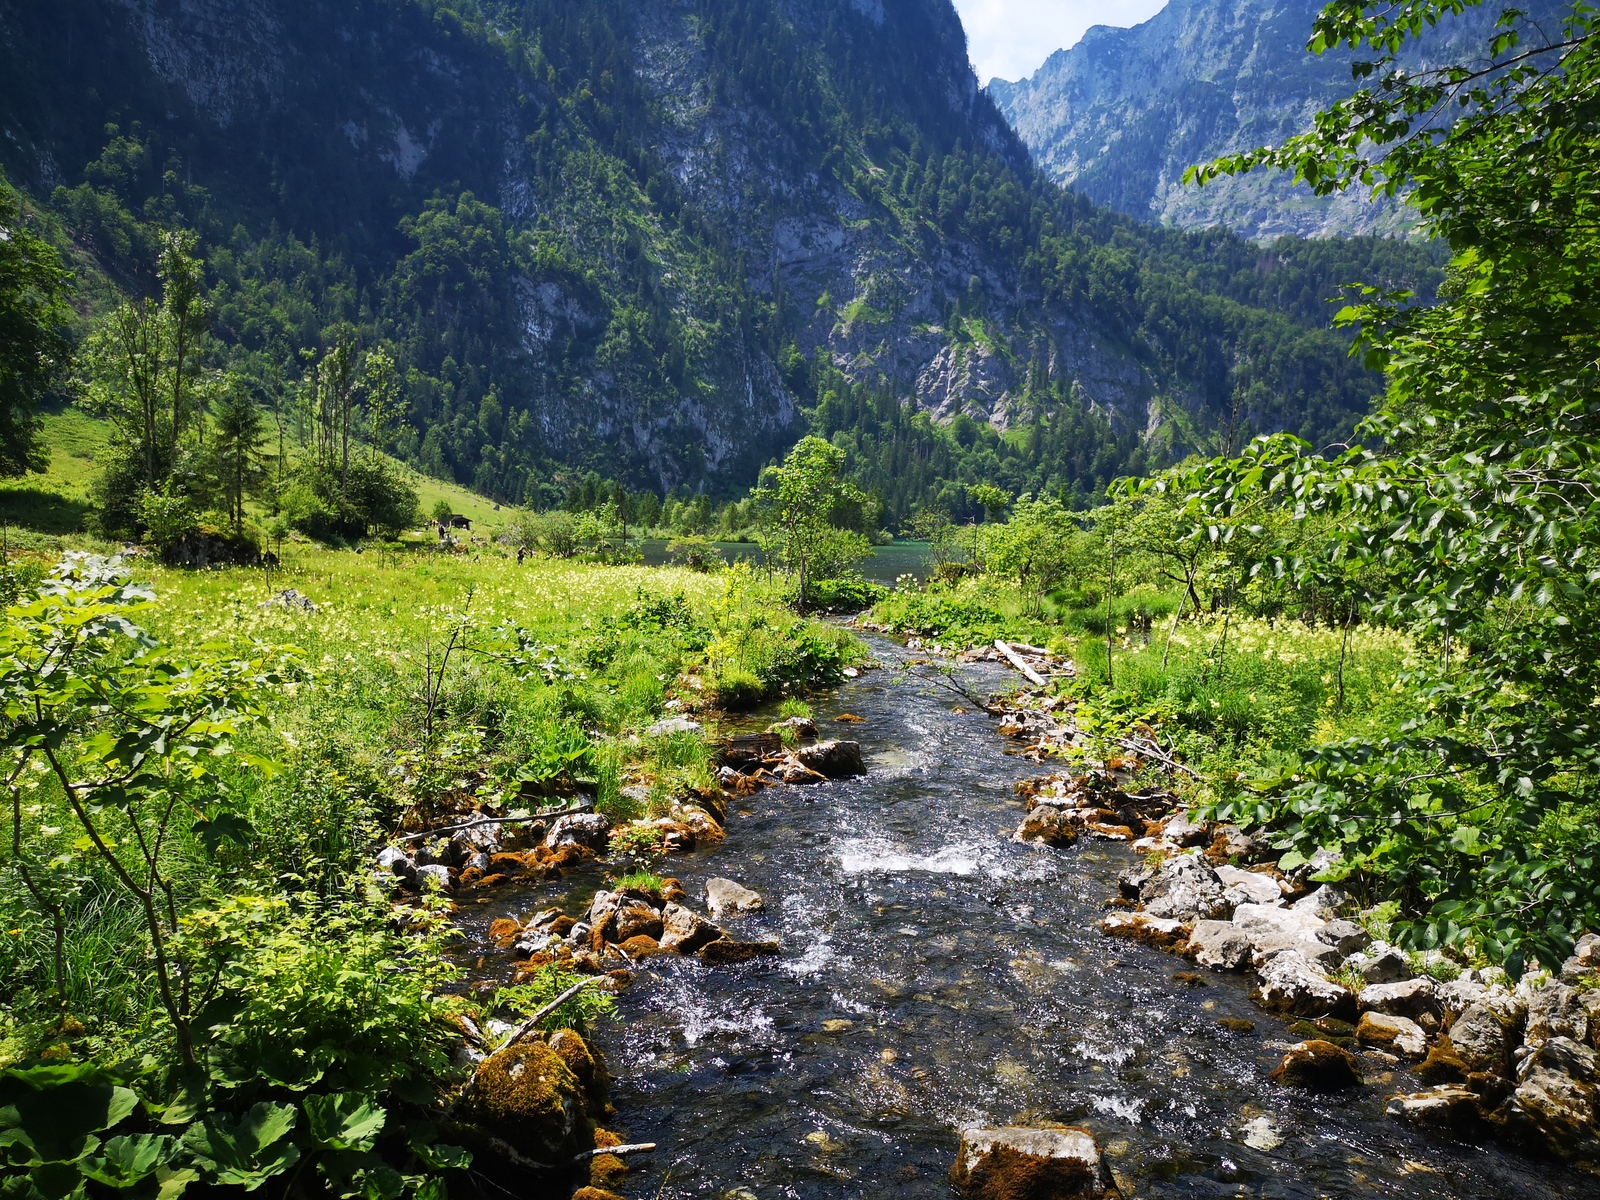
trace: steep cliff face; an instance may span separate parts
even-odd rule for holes
[[[1223,284],[1194,284],[1189,254],[1249,271],[1254,253],[1227,241],[1181,246],[1098,211],[1045,183],[967,66],[962,28],[945,0],[355,0],[62,0],[49,11],[0,3],[0,162],[56,204],[83,243],[133,286],[149,276],[137,230],[155,223],[195,227],[220,277],[219,332],[241,353],[293,358],[340,320],[394,346],[407,370],[408,421],[393,447],[419,464],[513,501],[531,496],[564,466],[587,466],[659,488],[736,488],[805,428],[820,364],[915,404],[941,422],[963,413],[1000,431],[1043,419],[1066,403],[1106,413],[1117,430],[1157,428],[1161,412],[1186,411],[1185,430],[1205,432],[1238,406],[1236,373],[1260,355],[1261,336],[1298,338],[1329,363],[1312,408],[1283,380],[1260,424],[1311,430],[1348,421],[1372,389],[1332,339]]]
[[[1282,173],[1258,173],[1197,188],[1181,184],[1186,167],[1234,151],[1275,143],[1310,128],[1314,113],[1353,91],[1350,51],[1313,56],[1304,49],[1322,0],[1172,0],[1157,16],[1131,29],[1094,27],[1072,49],[1056,51],[1031,78],[1016,82],[993,81],[987,89],[1047,175],[1123,212],[1188,229],[1224,224],[1251,238],[1404,232],[1408,221],[1396,204],[1353,193],[1323,200]],[[1428,51],[1408,61],[1413,68],[1481,48],[1500,6],[1486,5],[1445,26]],[[1534,6],[1550,14],[1554,4]]]

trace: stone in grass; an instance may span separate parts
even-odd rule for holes
[[[964,1129],[961,1133],[957,1159],[949,1177],[964,1197],[974,1200],[1112,1200],[1121,1196],[1107,1163],[1090,1133],[1078,1127],[1047,1128],[1008,1127]]]
[[[705,889],[707,904],[712,916],[717,918],[762,910],[765,903],[759,894],[729,879],[714,877],[706,880]]]
[[[1318,1039],[1303,1041],[1291,1047],[1270,1077],[1283,1085],[1321,1093],[1335,1092],[1358,1086],[1363,1082],[1358,1062],[1348,1051],[1328,1041]]]
[[[1409,1018],[1370,1011],[1362,1014],[1355,1031],[1356,1038],[1364,1044],[1380,1047],[1409,1058],[1420,1059],[1427,1053],[1427,1040],[1423,1029]]]

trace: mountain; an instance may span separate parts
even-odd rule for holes
[[[991,82],[986,89],[1047,175],[1096,201],[1139,218],[1191,229],[1225,224],[1247,238],[1405,233],[1409,219],[1393,201],[1370,202],[1364,192],[1319,199],[1284,172],[1258,172],[1196,188],[1180,182],[1186,167],[1232,152],[1275,143],[1309,129],[1315,112],[1355,91],[1350,69],[1355,53],[1334,50],[1318,58],[1305,49],[1321,0],[1172,0],[1155,17],[1133,28],[1093,27],[1072,49],[1058,50],[1028,80]],[[1426,51],[1408,51],[1405,66],[1417,69],[1481,52],[1500,5],[1484,5],[1444,25],[1425,41]],[[1551,17],[1557,7],[1547,2],[1528,7]]]
[[[1427,291],[1436,265],[1381,242],[1353,242],[1329,252],[1286,243],[1268,253],[1228,235],[1185,235],[1150,229],[1060,190],[1042,175],[971,73],[959,20],[947,0],[56,0],[0,0],[0,162],[70,248],[92,306],[112,294],[150,291],[159,229],[195,230],[212,285],[214,356],[256,377],[264,400],[293,422],[307,364],[340,328],[391,350],[405,371],[405,419],[388,448],[426,470],[511,502],[547,502],[582,471],[656,490],[734,492],[809,427],[859,445],[895,513],[925,502],[961,474],[1000,472],[1020,485],[1089,490],[1128,464],[1286,427],[1318,440],[1346,432],[1377,386],[1327,327],[1326,304],[1357,264]],[[864,404],[888,423],[861,438]]]

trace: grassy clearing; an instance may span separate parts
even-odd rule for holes
[[[138,563],[156,596],[136,621],[181,658],[216,646],[294,648],[300,673],[267,699],[268,723],[239,733],[239,747],[277,765],[265,774],[252,759],[220,767],[218,782],[252,830],[246,845],[209,847],[184,825],[166,851],[185,911],[208,911],[246,894],[383,913],[368,893],[367,864],[388,829],[422,827],[466,808],[510,812],[586,791],[618,818],[663,812],[688,791],[714,787],[707,744],[722,708],[776,697],[835,679],[861,652],[849,634],[794,616],[769,587],[743,569],[710,575],[676,568],[611,567],[481,555],[365,554],[294,547],[279,570],[185,571]],[[68,1021],[75,1053],[115,1058],[162,1042],[163,1024],[148,983],[149,962],[132,903],[79,846],[80,882],[66,899],[64,996],[54,995],[51,927],[10,870],[0,873],[0,907],[8,933],[0,942],[5,1011],[0,1058],[15,1060],[55,1042]],[[27,836],[44,855],[77,836],[59,791],[41,776],[23,813]],[[671,710],[696,715],[704,728],[651,735],[648,728]]]
[[[1077,677],[1063,688],[1077,701],[1076,720],[1087,729],[1118,735],[1138,724],[1157,726],[1182,757],[1207,779],[1203,784],[1186,783],[1195,800],[1219,801],[1244,780],[1275,779],[1295,769],[1307,747],[1359,736],[1375,736],[1398,727],[1408,707],[1395,681],[1415,664],[1415,647],[1407,634],[1362,624],[1349,632],[1292,619],[1204,613],[1173,622],[1181,597],[1145,583],[1112,600],[1109,612],[1102,598],[1069,589],[1057,589],[1037,609],[1016,587],[987,576],[921,590],[905,589],[877,604],[869,618],[895,632],[917,635],[951,650],[991,643],[997,638],[1038,644],[1073,661]]]

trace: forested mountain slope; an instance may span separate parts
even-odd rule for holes
[[[1318,199],[1283,172],[1260,172],[1198,188],[1181,183],[1186,167],[1229,153],[1280,142],[1309,128],[1313,114],[1355,90],[1350,63],[1364,56],[1337,49],[1316,57],[1305,49],[1321,0],[1172,0],[1157,16],[1133,28],[1094,27],[1072,48],[1055,52],[1028,80],[991,82],[987,90],[1049,176],[1123,213],[1191,229],[1223,224],[1250,238],[1404,232],[1413,220],[1391,201],[1370,202],[1366,188]],[[1425,50],[1407,46],[1404,65],[1414,70],[1481,55],[1500,7],[1485,6],[1447,22]],[[1542,0],[1525,8],[1552,32],[1559,27],[1560,4]]]
[[[305,362],[345,322],[365,346],[388,344],[405,371],[405,417],[391,448],[420,466],[511,502],[548,498],[568,471],[593,469],[636,486],[733,492],[817,418],[835,436],[867,445],[893,512],[936,498],[959,476],[1005,470],[1025,485],[1084,491],[1139,460],[1281,428],[1322,440],[1346,430],[1377,387],[1326,327],[1326,298],[1354,277],[1433,286],[1430,256],[1376,242],[1260,249],[1231,237],[1153,231],[1060,190],[1043,178],[970,73],[960,23],[946,0],[356,0],[64,0],[50,6],[0,2],[0,157],[10,175],[49,207],[85,278],[101,271],[122,290],[152,287],[157,228],[186,226],[199,232],[220,346],[258,381],[264,404],[292,407]]]

